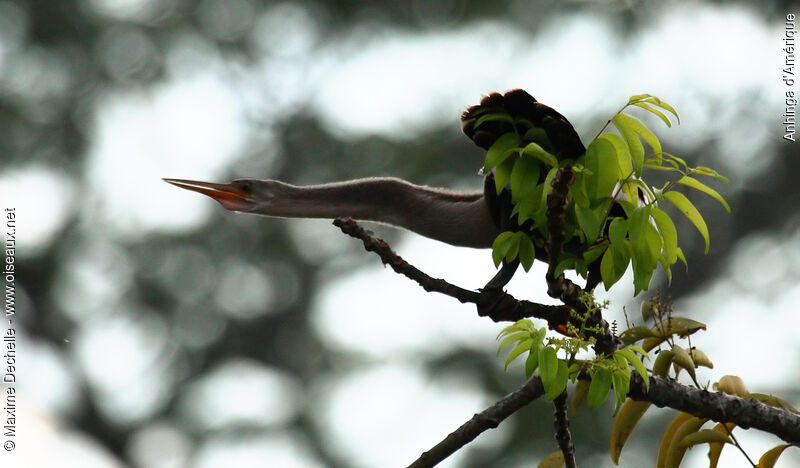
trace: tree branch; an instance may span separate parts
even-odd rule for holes
[[[441,293],[454,298],[463,303],[472,303],[478,305],[479,315],[487,316],[496,322],[508,321],[513,322],[525,318],[532,317],[547,320],[549,324],[566,323],[570,316],[570,308],[562,305],[546,305],[523,300],[518,300],[503,291],[499,296],[496,292],[487,290],[479,292],[465,289],[441,279],[431,277],[407,262],[393,251],[389,245],[383,240],[373,236],[371,232],[364,229],[355,221],[349,218],[338,218],[332,223],[345,233],[362,241],[366,250],[377,254],[381,259],[384,265],[388,265],[396,272],[403,275],[419,284],[425,291]]]
[[[659,407],[667,407],[688,413],[700,418],[708,418],[718,422],[733,422],[743,428],[756,428],[775,435],[789,443],[800,444],[800,416],[787,410],[767,405],[753,398],[746,399],[720,392],[713,392],[684,385],[674,380],[652,376],[649,377],[649,390],[646,389],[643,379],[636,373],[632,373],[629,395],[633,400],[649,401]]]
[[[563,455],[566,468],[576,468],[575,451],[569,427],[569,421],[567,413],[567,398],[568,394],[564,390],[554,401],[555,410],[554,413],[554,420],[555,438]]]
[[[547,219],[548,241],[547,245],[549,262],[546,278],[549,295],[560,300],[577,311],[581,315],[586,314],[587,308],[581,300],[581,296],[585,293],[583,289],[564,277],[563,273],[556,277],[555,272],[562,253],[566,223],[566,209],[569,187],[575,179],[571,166],[567,165],[559,169],[551,183],[553,190],[547,197],[546,210]],[[591,328],[598,327],[602,332],[588,332],[587,335],[592,336],[597,340],[594,349],[600,355],[611,355],[618,347],[620,342],[611,332],[608,322],[604,320],[600,310],[594,310],[586,322],[586,326]],[[581,326],[573,320],[573,325]]]
[[[472,418],[410,464],[408,468],[425,468],[434,466],[473,440],[479,435],[487,430],[495,428],[505,419],[544,394],[544,390],[540,377],[533,377],[520,388],[500,400],[480,413],[475,414]]]

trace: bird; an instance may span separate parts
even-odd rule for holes
[[[271,179],[240,178],[226,184],[169,178],[163,180],[178,187],[209,196],[230,211],[282,218],[350,218],[381,223],[409,230],[423,236],[456,246],[482,249],[491,248],[496,237],[503,231],[530,230],[530,221],[520,225],[513,214],[511,187],[507,186],[497,191],[493,170],[484,175],[484,190],[463,192],[417,185],[398,178],[386,177],[367,178],[316,185],[298,186]],[[577,158],[586,151],[576,131],[565,117],[550,107],[541,103],[523,89],[514,89],[502,94],[494,92],[483,97],[479,104],[467,108],[461,115],[462,132],[478,146],[486,150],[504,134],[511,131],[526,135],[560,160]],[[519,261],[504,264],[484,289],[500,289],[510,280],[519,265]],[[493,112],[503,112],[511,117],[510,121],[493,120],[477,123],[480,116]],[[536,259],[548,262],[546,249],[536,249]],[[570,246],[574,250],[581,246]]]

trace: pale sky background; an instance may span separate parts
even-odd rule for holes
[[[118,249],[129,236],[190,231],[204,225],[219,205],[162,183],[161,176],[220,181],[256,139],[269,146],[270,132],[254,136],[251,115],[279,123],[303,104],[332,132],[346,139],[374,135],[412,139],[433,123],[458,125],[458,112],[488,91],[523,87],[570,118],[586,142],[603,123],[582,115],[587,106],[608,117],[631,95],[646,92],[665,98],[679,110],[683,125],[669,129],[651,123],[671,152],[698,146],[711,134],[748,134],[748,139],[721,139],[725,159],[715,165],[736,187],[751,184],[769,167],[772,145],[780,145],[783,84],[780,80],[782,17],[764,23],[746,6],[684,4],[665,7],[647,28],[622,39],[607,20],[584,13],[563,14],[532,42],[526,32],[493,20],[421,34],[363,24],[335,43],[316,44],[319,24],[301,5],[279,4],[257,19],[248,39],[265,53],[257,64],[237,63],[191,33],[178,34],[165,52],[166,77],[152,88],[107,89],[94,104],[85,187],[53,168],[36,162],[0,174],[0,195],[4,204],[18,207],[21,259],[60,240],[54,237],[72,213],[79,209],[86,234],[65,262],[58,299],[66,304],[71,319],[86,326],[72,339],[72,362],[46,344],[21,338],[19,445],[14,466],[123,466],[90,439],[64,424],[78,394],[76,374],[86,375],[104,410],[116,414],[120,425],[146,420],[169,392],[177,365],[164,318],[123,298],[133,271]],[[299,436],[280,428],[301,406],[313,405],[334,446],[358,466],[403,466],[492,401],[458,376],[428,379],[415,361],[419,355],[440,355],[457,343],[487,354],[496,352],[495,336],[503,326],[478,318],[471,308],[446,297],[424,293],[417,285],[385,268],[375,259],[356,271],[335,261],[318,273],[325,285],[313,300],[313,328],[334,349],[360,357],[362,365],[305,387],[284,372],[259,362],[231,359],[191,385],[178,407],[208,431],[266,414],[272,418],[252,420],[261,430],[242,438],[209,437],[199,445],[171,424],[153,420],[138,433],[130,449],[142,467],[183,467],[193,450],[199,450],[192,466],[256,466],[321,467]],[[773,328],[775,323],[795,323],[800,295],[800,219],[794,218],[778,232],[739,239],[725,268],[710,286],[675,304],[676,314],[701,317],[710,327],[691,341],[713,359],[716,369],[699,372],[702,383],[729,374],[742,374],[751,390],[781,393],[798,387],[800,351],[796,327]],[[393,248],[425,273],[477,289],[494,271],[488,251],[455,248],[407,233]],[[256,266],[220,265],[223,280],[249,279],[254,295],[223,299],[231,316],[245,317],[266,301],[280,301],[282,294]],[[336,249],[352,241],[325,222],[254,219],[239,222],[282,223],[312,246],[309,255],[335,256]],[[102,14],[135,22],[157,3],[153,0],[91,0],[84,3]],[[547,303],[541,264],[527,274],[517,276],[508,289],[517,297]],[[624,322],[620,308],[637,311],[641,297],[631,300],[632,280],[626,275],[608,296],[614,307],[608,318]],[[30,57],[30,75],[46,66],[53,93],[70,84],[43,58]],[[739,438],[755,456],[778,442],[751,430]],[[731,96],[758,96],[749,119],[726,106]],[[0,32],[0,76],[8,73],[15,42]],[[491,448],[504,438],[502,426],[474,442]],[[737,450],[727,448],[720,466],[744,466]],[[704,466],[705,449],[694,449],[683,466]],[[780,467],[800,465],[797,451],[785,454]],[[200,345],[214,336],[181,337]],[[441,465],[456,468],[464,451]],[[352,100],[359,90],[367,90],[371,99]],[[147,36],[131,38],[147,47]],[[412,413],[436,418],[403,417]]]

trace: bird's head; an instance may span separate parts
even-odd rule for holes
[[[260,212],[266,210],[278,193],[286,184],[276,181],[245,178],[236,179],[229,183],[225,184],[179,179],[171,179],[165,178],[164,181],[179,187],[206,195],[217,201],[227,210],[241,212]]]

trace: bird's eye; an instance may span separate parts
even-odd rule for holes
[[[252,182],[249,180],[238,180],[234,182],[235,186],[243,193],[247,195],[251,194],[253,189]]]

